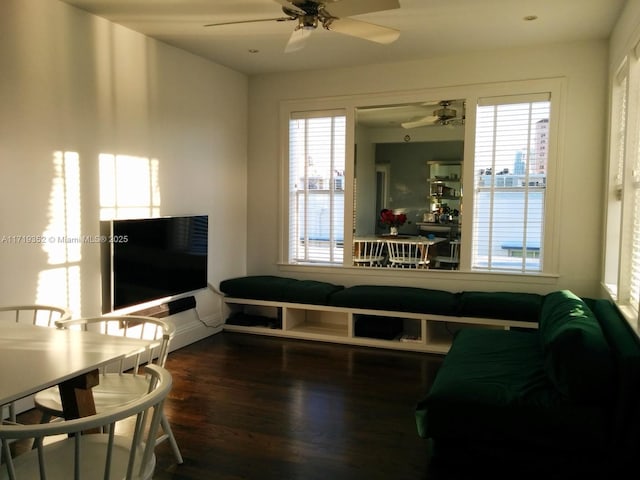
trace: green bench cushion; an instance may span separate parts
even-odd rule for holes
[[[585,405],[573,405],[563,400],[547,376],[542,359],[543,354],[538,336],[535,332],[511,331],[468,328],[458,332],[427,396],[417,405],[416,418],[418,433],[424,438],[468,439],[477,442],[516,442],[564,448],[577,449],[585,446],[603,445],[605,428],[605,415],[602,409]]]
[[[612,355],[597,318],[584,301],[568,290],[562,290],[546,295],[543,304],[539,328],[540,338],[544,356],[544,363],[549,377],[565,398],[578,403],[588,402],[597,404],[611,400],[611,395],[614,372]]]
[[[360,285],[347,288],[332,295],[330,299],[330,305],[340,307],[409,312],[418,313],[426,313],[446,315],[455,315],[457,309],[456,294],[444,291],[411,287],[366,285]]]
[[[491,292],[465,291],[460,294],[458,315],[462,316],[517,320],[532,322],[538,322],[544,297],[538,294],[509,292]]]
[[[220,284],[220,291],[229,296],[238,298],[309,304],[327,305],[329,297],[334,293],[343,289],[345,287],[324,282],[309,280],[301,280],[277,276],[246,276],[224,280]]]

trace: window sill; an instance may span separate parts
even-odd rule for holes
[[[402,269],[382,267],[347,267],[339,265],[303,264],[293,264],[281,263],[277,266],[279,271],[288,274],[346,276],[356,276],[360,279],[375,279],[375,283],[380,283],[380,279],[388,280],[392,283],[397,283],[401,278],[411,284],[417,280],[421,282],[428,281],[436,281],[445,283],[449,281],[485,284],[489,281],[493,284],[491,288],[498,288],[495,284],[524,285],[535,285],[546,290],[555,288],[559,277],[559,274],[543,273],[531,273],[496,271],[486,272],[455,270],[423,269]]]

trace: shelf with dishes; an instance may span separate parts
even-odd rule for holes
[[[427,162],[428,171],[427,192],[429,208],[423,219],[423,222],[430,223],[458,223],[461,209],[462,199],[462,162],[453,160],[447,161],[443,160],[441,161],[433,160]]]
[[[460,199],[462,192],[462,163],[459,161],[427,161],[428,171],[428,184],[429,196],[438,200],[447,199],[451,199],[455,200]]]

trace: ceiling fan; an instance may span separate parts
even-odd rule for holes
[[[465,118],[464,108],[465,106],[463,101],[462,108],[462,113],[461,117],[458,117],[458,113],[456,109],[450,108],[453,102],[450,100],[444,100],[437,103],[440,108],[433,111],[432,115],[426,116],[409,121],[401,123],[402,128],[408,129],[430,125],[463,125]]]
[[[286,53],[292,52],[302,49],[311,33],[319,25],[328,30],[382,44],[393,43],[399,36],[400,32],[394,29],[350,18],[350,16],[400,8],[399,0],[273,0],[282,6],[282,10],[286,16],[282,17],[262,19],[255,19],[218,23],[212,23],[203,26],[209,27],[236,24],[272,21],[282,22],[293,21],[298,22],[285,48]]]

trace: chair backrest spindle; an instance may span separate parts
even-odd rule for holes
[[[172,382],[170,373],[165,369],[156,365],[149,365],[144,368],[150,377],[150,387],[148,392],[137,400],[107,411],[86,417],[38,424],[14,425],[0,425],[0,439],[2,443],[3,463],[0,468],[5,469],[10,480],[29,480],[35,478],[57,480],[99,478],[125,478],[130,479],[151,478],[155,464],[154,449],[164,401],[170,390]],[[35,438],[35,448],[11,458],[9,442]],[[104,458],[103,473],[99,473],[100,465],[96,464],[95,458]],[[104,429],[109,433],[81,433],[96,429]],[[131,432],[131,422],[135,417],[135,428]],[[124,420],[122,428],[115,424]]]

